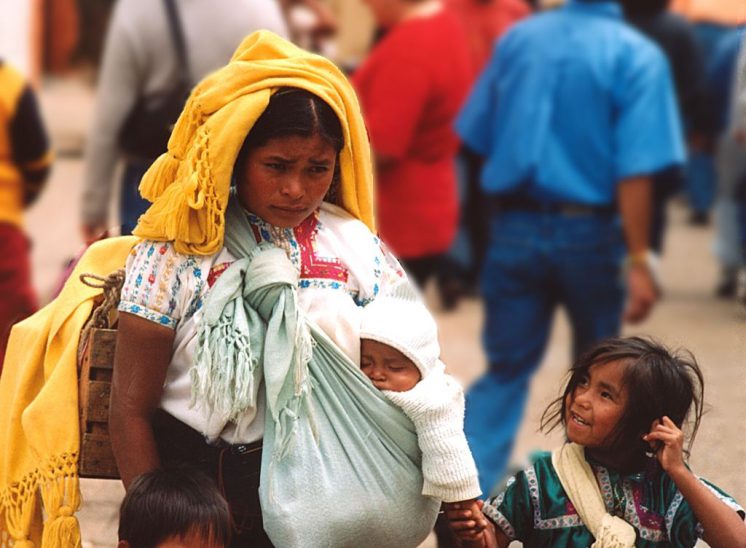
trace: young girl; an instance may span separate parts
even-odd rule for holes
[[[466,546],[506,547],[513,540],[521,540],[526,546],[615,547],[693,546],[700,537],[713,546],[746,546],[744,511],[730,496],[695,475],[686,464],[683,428],[689,417],[692,442],[702,415],[703,377],[692,355],[675,354],[651,340],[634,337],[604,340],[580,358],[573,368],[563,395],[549,406],[542,417],[542,429],[550,431],[560,424],[566,429],[567,443],[553,452],[540,455],[531,466],[511,479],[505,491],[486,502],[481,510],[492,525],[480,534],[474,526],[483,519],[480,513],[456,508],[448,513],[453,527],[466,542]]]

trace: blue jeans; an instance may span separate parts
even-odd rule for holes
[[[565,305],[572,326],[574,350],[576,355],[598,340],[619,334],[625,294],[621,268],[625,251],[619,218],[614,215],[565,216],[560,213],[502,212],[490,219],[489,242],[481,281],[486,313],[483,341],[488,360],[488,370],[469,390],[466,397],[465,431],[476,462],[483,493],[488,494],[504,473],[523,414],[531,377],[539,364],[545,350],[555,309],[559,305]]]
[[[150,202],[142,198],[138,189],[141,178],[150,166],[150,162],[134,161],[135,160],[126,162],[124,170],[121,188],[119,211],[121,227],[121,234],[126,235],[130,234],[137,224],[139,217],[150,207]]]

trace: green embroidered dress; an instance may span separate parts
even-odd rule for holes
[[[533,464],[510,479],[504,492],[486,502],[482,512],[512,540],[520,540],[527,547],[589,547],[595,540],[582,522],[562,487],[552,464],[550,452],[539,454]],[[683,497],[670,477],[661,470],[624,476],[589,459],[599,485],[608,512],[631,523],[637,532],[636,548],[689,547],[694,545],[703,532],[688,503]],[[704,480],[700,480],[728,505],[744,517],[744,510],[730,496]]]

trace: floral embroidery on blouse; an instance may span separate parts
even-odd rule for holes
[[[204,282],[197,257],[191,256],[178,256],[170,243],[150,241],[143,241],[134,247],[127,264],[127,274],[122,291],[119,310],[130,313],[171,328],[175,328],[179,321],[190,318],[201,306]],[[178,316],[179,297],[183,282],[189,276],[196,281],[192,297],[183,316]]]
[[[208,287],[212,287],[225,270],[227,270],[233,262],[223,262],[213,266],[210,270],[207,280]]]
[[[349,271],[338,257],[323,256],[318,249],[317,241],[318,233],[326,228],[318,217],[320,212],[316,211],[295,228],[281,228],[270,225],[252,213],[247,213],[248,218],[257,242],[267,241],[285,250],[289,258],[299,271],[299,288],[318,288],[338,290],[348,290]],[[351,296],[356,299],[357,291],[349,291]]]
[[[255,215],[247,212],[250,228],[257,242],[269,242],[284,250],[299,274],[299,289],[318,289],[335,291],[350,297],[354,305],[363,306],[378,296],[386,287],[396,285],[405,276],[404,271],[382,242],[358,221],[341,212],[327,211],[322,207],[296,227],[284,228],[270,225]],[[233,262],[233,258],[226,250],[209,257],[179,254],[169,242],[143,241],[134,247],[127,263],[127,274],[122,294],[120,309],[172,328],[190,318],[203,306],[204,299],[219,278]],[[348,254],[344,263],[340,257],[343,252]]]

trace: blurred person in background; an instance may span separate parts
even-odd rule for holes
[[[129,234],[149,204],[139,194],[138,188],[141,177],[155,158],[122,154],[120,135],[130,114],[140,100],[157,102],[175,90],[184,74],[188,74],[190,86],[212,71],[226,64],[237,46],[245,36],[258,29],[268,29],[286,38],[288,32],[280,5],[274,0],[175,0],[176,17],[183,39],[187,66],[183,66],[176,49],[167,12],[166,2],[149,0],[119,0],[109,23],[98,86],[94,121],[88,137],[85,155],[86,168],[82,198],[82,234],[85,242],[89,243],[105,235],[109,226],[109,213],[115,170],[119,159],[124,160],[119,201],[119,211],[122,234]]]
[[[438,277],[438,289],[443,307],[447,310],[454,309],[461,297],[474,293],[486,246],[487,224],[483,198],[479,188],[479,172],[481,165],[479,157],[463,146],[457,159],[460,209],[459,226],[454,243],[448,251]],[[487,63],[496,41],[516,22],[530,15],[532,10],[524,0],[446,0],[446,4],[462,21],[468,37],[475,79]]]
[[[575,356],[600,339],[618,334],[623,320],[638,323],[647,317],[657,298],[658,290],[649,247],[652,175],[684,161],[684,144],[669,65],[658,46],[624,23],[621,6],[613,0],[570,0],[561,8],[520,21],[503,37],[459,116],[456,127],[466,145],[486,158],[482,174],[482,189],[490,201],[489,240],[481,282],[486,314],[483,337],[489,370],[467,391],[465,429],[478,468],[483,492],[489,493],[504,473],[523,414],[530,379],[542,359],[557,305],[564,305],[569,316]]]
[[[13,324],[30,315],[36,310],[37,302],[32,283],[30,253],[30,243],[23,229],[23,213],[37,198],[47,178],[52,159],[52,153],[34,92],[24,77],[15,69],[0,58],[0,369],[1,373],[10,329]]]
[[[338,29],[336,19],[332,10],[323,0],[280,0],[288,25],[292,41],[304,49],[330,57],[333,53],[332,46],[332,40]]]
[[[705,148],[711,125],[703,54],[692,24],[682,16],[667,11],[671,0],[622,0],[625,16],[632,25],[658,45],[666,55],[672,70],[680,112],[690,148],[697,154]],[[653,214],[650,240],[651,248],[659,255],[662,251],[666,221],[666,205],[669,198],[684,187],[684,172],[679,166],[656,175],[653,187]]]
[[[727,38],[728,34],[746,21],[746,3],[741,0],[672,0],[671,10],[680,14],[692,22],[703,53],[706,71],[708,75],[712,73],[720,41]],[[709,121],[709,130],[705,139],[691,143],[686,171],[686,185],[691,212],[690,223],[697,225],[704,225],[708,223],[718,184],[715,166],[715,148],[720,136],[717,110],[723,106],[714,104],[714,97],[709,102],[714,106]],[[707,92],[716,96],[718,83],[707,79]]]
[[[404,267],[420,286],[437,273],[455,235],[459,216],[455,164],[459,143],[451,125],[467,93],[472,74],[467,38],[458,18],[438,0],[366,0],[384,34],[352,77],[358,92],[376,161],[377,189],[377,217],[381,236],[398,256]]]
[[[718,179],[718,190],[715,204],[716,222],[715,252],[721,267],[720,277],[715,290],[717,297],[732,298],[738,293],[741,300],[746,300],[746,280],[743,273],[739,284],[739,274],[746,262],[746,209],[746,96],[746,73],[746,53],[743,47],[745,33],[739,29],[731,32],[728,37],[721,40],[714,57],[710,79],[714,84],[712,96],[718,122],[720,136],[716,150],[716,163]]]

